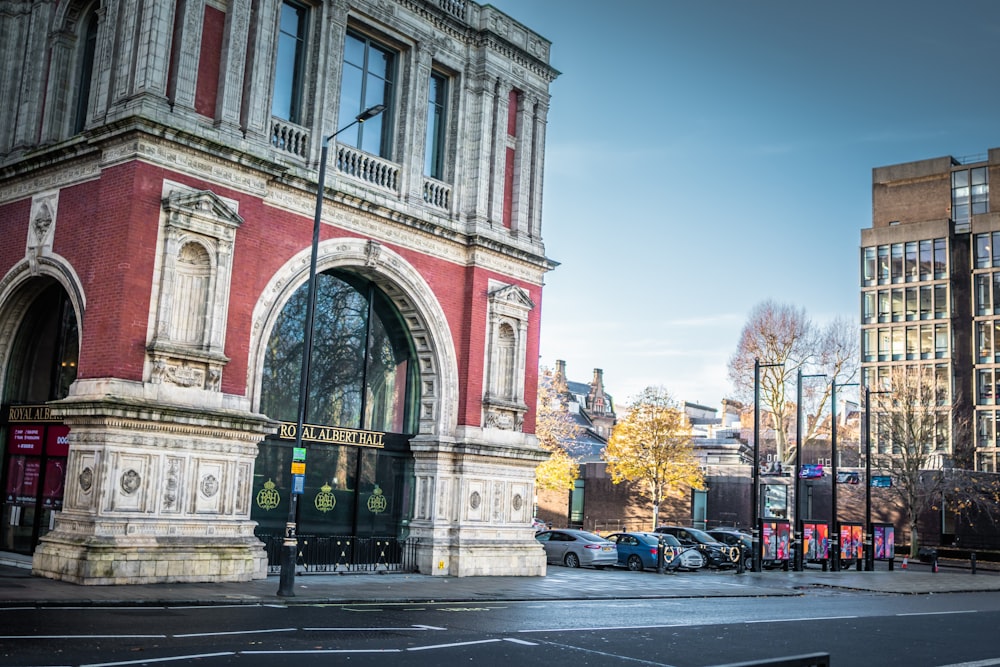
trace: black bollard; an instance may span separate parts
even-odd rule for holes
[[[664,545],[662,541],[658,541],[657,558],[657,570],[658,574],[664,574]]]
[[[977,560],[976,553],[972,552],[970,556],[971,574],[976,574]]]
[[[745,568],[743,555],[743,551],[741,546],[738,545],[734,547],[737,551],[738,557],[737,559],[736,574],[745,574]]]

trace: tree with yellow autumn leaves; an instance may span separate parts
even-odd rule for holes
[[[579,465],[574,455],[576,440],[581,430],[569,413],[564,399],[559,395],[553,385],[552,371],[544,370],[539,381],[537,401],[537,413],[535,434],[542,449],[550,453],[549,459],[537,466],[535,476],[537,490],[572,490],[579,475]]]
[[[673,488],[686,487],[701,489],[704,485],[702,470],[694,454],[691,429],[686,414],[665,388],[657,386],[646,388],[626,406],[626,413],[615,426],[603,455],[613,482],[617,484],[626,481],[636,482],[651,505],[653,527],[657,526],[660,506]]]

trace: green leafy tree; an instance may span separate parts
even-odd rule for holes
[[[693,451],[691,429],[684,412],[663,387],[647,387],[627,406],[625,415],[615,426],[603,455],[613,482],[617,484],[626,481],[636,482],[640,485],[647,500],[651,503],[653,528],[657,525],[660,507],[672,489],[683,486],[703,489],[703,473]]]

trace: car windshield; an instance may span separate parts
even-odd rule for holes
[[[718,543],[718,541],[707,533],[695,528],[686,529],[691,536],[693,538],[699,542],[705,544],[709,544]]]
[[[679,540],[673,535],[665,533],[653,533],[651,534],[644,534],[644,537],[650,538],[650,544],[655,544],[658,540],[669,546],[676,547],[681,547]]]
[[[589,532],[579,531],[581,532],[570,533],[579,539],[590,542],[602,542],[606,541],[603,537]]]

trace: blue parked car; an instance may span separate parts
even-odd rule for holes
[[[606,538],[617,545],[618,565],[626,567],[633,571],[641,571],[645,569],[656,569],[658,544],[662,540],[664,544],[664,552],[665,564],[671,564],[671,560],[683,550],[679,542],[673,536],[642,532],[613,533]],[[682,554],[680,563],[675,564],[681,569],[697,569],[703,565],[705,560],[695,551]]]

